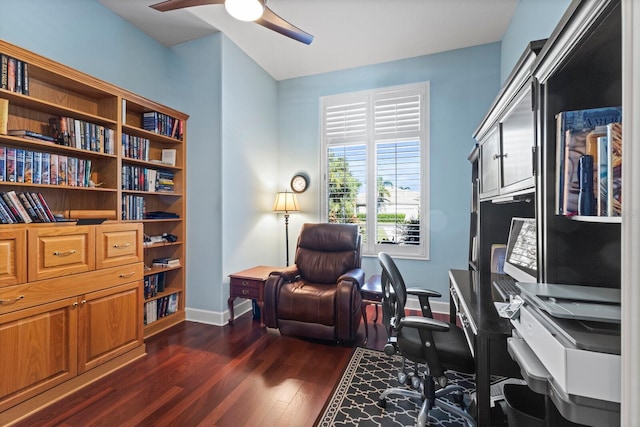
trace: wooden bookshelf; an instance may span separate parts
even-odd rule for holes
[[[28,179],[9,181],[5,175],[0,182],[0,192],[41,193],[52,211],[67,216],[74,211],[90,217],[91,211],[112,213],[112,218],[99,225],[81,226],[71,222],[37,222],[0,225],[0,239],[6,248],[8,271],[0,271],[0,327],[17,329],[20,322],[32,321],[36,327],[41,316],[54,317],[67,326],[60,333],[70,332],[66,337],[43,337],[43,343],[32,343],[45,354],[52,351],[51,360],[57,360],[60,352],[66,354],[61,375],[52,372],[51,378],[40,378],[18,368],[4,367],[3,376],[15,371],[21,377],[11,382],[13,388],[0,397],[0,424],[12,421],[14,416],[31,412],[47,405],[51,400],[39,396],[54,396],[58,387],[77,389],[144,354],[144,338],[185,320],[186,210],[186,124],[188,115],[1,40],[0,53],[27,65],[28,93],[18,93],[0,84],[0,97],[9,101],[7,127],[11,130],[26,130],[51,137],[50,118],[68,117],[73,129],[66,143],[0,135],[0,147],[60,158],[73,158],[90,170],[64,182]],[[128,168],[166,170],[172,178],[171,191],[126,190],[122,171]],[[180,258],[180,267],[165,269],[165,290],[160,294],[145,301],[143,285],[144,277],[155,273],[155,269],[145,269],[158,257]],[[177,296],[176,312],[145,325],[145,304],[173,295]],[[38,264],[48,253],[45,247],[70,244],[74,249],[60,249],[55,253],[67,255],[73,262],[50,274],[46,262]],[[123,134],[148,140],[145,158],[132,158],[122,149]],[[158,112],[164,125],[179,123],[178,132],[159,133],[144,128],[143,113]],[[136,219],[129,219],[124,200],[129,196],[136,196],[144,208]],[[143,235],[156,236],[164,233],[177,236],[174,242],[143,245]],[[81,335],[102,323],[108,331],[97,342]],[[159,163],[163,149],[175,149],[175,165],[167,165]],[[97,307],[103,316],[94,324],[83,306]],[[173,217],[148,219],[144,214],[153,211],[169,213]],[[91,352],[109,345],[114,347],[90,360]],[[119,304],[110,316],[109,304]],[[2,341],[5,346],[12,347],[13,343]]]

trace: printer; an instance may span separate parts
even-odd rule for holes
[[[600,287],[517,282],[521,297],[524,302],[516,315],[512,316],[513,333],[507,344],[510,355],[519,365],[524,379],[532,390],[546,395],[551,399],[562,416],[571,421],[582,424],[596,426],[620,425],[621,381],[620,290]]]

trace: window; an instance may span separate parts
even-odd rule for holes
[[[363,239],[363,254],[374,255],[381,251],[407,258],[428,258],[428,125],[429,83],[418,84],[331,96],[321,98],[322,122],[322,163],[324,168],[323,193],[323,219],[329,222],[358,223]]]

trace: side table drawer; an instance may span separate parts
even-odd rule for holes
[[[235,278],[230,279],[230,296],[235,297],[250,298],[254,298],[259,299],[261,296],[261,281]]]

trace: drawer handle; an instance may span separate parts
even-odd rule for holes
[[[249,293],[249,291],[245,289],[243,289],[242,292],[243,295],[248,295]]]
[[[76,253],[77,252],[75,249],[71,249],[73,250],[70,250],[62,252],[59,251],[53,252],[54,257],[55,256],[68,256]]]
[[[249,282],[247,281],[242,281],[242,286],[248,286],[249,284]]]
[[[6,305],[15,303],[20,300],[24,298],[24,295],[21,295],[14,298],[8,299],[0,299],[0,304],[4,304]]]
[[[113,247],[117,249],[122,248],[126,248],[131,246],[131,243],[127,242],[127,243],[120,245],[122,244],[114,244]]]
[[[127,278],[131,277],[135,275],[135,272],[130,272],[132,273],[123,273],[118,276],[121,278]]]

